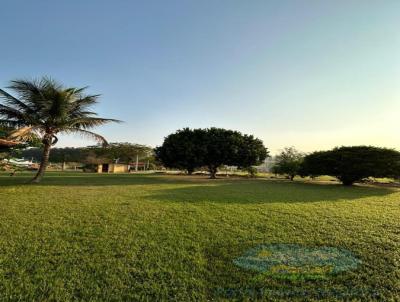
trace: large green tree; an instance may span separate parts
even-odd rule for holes
[[[41,163],[39,169],[32,182],[40,182],[45,172],[48,163],[51,148],[58,141],[57,136],[62,133],[67,134],[77,134],[94,139],[102,143],[106,143],[105,138],[89,130],[97,126],[103,125],[110,122],[117,122],[117,120],[97,117],[96,113],[91,111],[91,107],[97,103],[99,95],[89,95],[84,93],[86,88],[82,88],[66,87],[47,77],[36,80],[13,80],[7,88],[13,91],[13,95],[4,90],[0,89],[0,97],[3,101],[0,105],[0,125],[20,128],[23,127],[24,131],[23,135],[30,133],[34,133],[40,136],[41,141],[43,145],[43,154]]]
[[[400,152],[392,149],[374,147],[372,146],[352,146],[348,147],[341,147],[328,151],[323,151],[315,152],[306,156],[303,161],[301,174],[304,176],[308,175],[313,176],[324,175],[328,175],[336,177],[345,185],[351,185],[355,182],[370,177],[398,177],[400,174]]]
[[[165,138],[163,145],[157,148],[155,152],[157,158],[167,167],[182,169],[186,169],[189,173],[193,172],[195,168],[206,166],[210,173],[210,178],[216,178],[216,174],[220,165],[228,165],[237,166],[241,168],[247,168],[253,165],[257,165],[263,161],[268,155],[268,151],[260,140],[250,135],[244,135],[237,131],[228,130],[220,128],[198,129],[191,129],[185,128],[174,133]]]

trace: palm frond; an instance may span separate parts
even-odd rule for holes
[[[0,146],[3,147],[12,147],[20,144],[20,142],[12,141],[4,139],[1,139],[0,137]]]
[[[29,80],[21,79],[13,80],[8,88],[14,91],[17,95],[18,99],[22,100],[26,104],[32,108],[35,112],[40,111],[51,103],[54,95],[56,93],[63,90],[62,85],[58,83],[54,80],[48,77],[44,77],[40,79],[35,79]]]
[[[43,97],[41,92],[41,88],[42,84],[40,81],[33,79],[35,80],[28,80],[19,79],[11,81],[11,86],[10,84],[7,88],[12,90],[16,92],[18,96],[18,98],[24,100],[28,102],[31,102],[32,98]]]
[[[9,133],[8,138],[11,139],[19,139],[23,138],[30,137],[32,132],[34,131],[34,127],[30,126],[26,126],[28,127],[22,127],[14,130]]]
[[[115,119],[100,118],[96,117],[81,117],[83,118],[78,118],[70,121],[72,122],[70,123],[72,127],[76,127],[84,129],[89,129],[94,127],[103,125],[112,122],[119,123],[123,122]]]
[[[77,110],[73,112],[70,115],[72,119],[84,118],[89,117],[93,118],[97,116],[97,113],[90,111],[79,111]]]
[[[30,111],[31,111],[31,108],[26,104],[20,100],[16,98],[4,90],[0,89],[0,98],[4,99],[4,103],[10,106],[14,106],[21,110]]]
[[[106,145],[108,144],[106,139],[102,136],[93,132],[87,130],[76,128],[70,127],[72,128],[64,128],[62,132],[69,134],[77,134],[85,138],[92,139],[104,145]]]
[[[16,128],[24,126],[25,124],[26,123],[15,120],[4,119],[0,119],[0,126],[14,128]]]
[[[7,105],[0,104],[0,116],[2,116],[9,119],[14,119],[21,120],[19,121],[25,120],[25,117],[24,112],[18,109],[14,108],[10,106],[5,106]]]
[[[100,95],[88,95],[84,96],[79,93],[78,97],[71,105],[71,110],[72,112],[78,110],[78,111],[85,110],[98,103],[98,97],[99,99]]]
[[[62,132],[69,133],[77,133],[104,143],[105,139],[101,136],[87,130],[111,122],[121,122],[115,119],[98,118],[96,113],[90,110],[91,105],[96,105],[99,95],[88,95],[84,94],[86,87],[79,88],[69,87],[65,87],[47,76],[41,79],[27,80],[13,80],[8,88],[13,90],[16,94],[12,95],[5,90],[0,90],[0,99],[4,100],[0,105],[0,125],[10,126],[17,128],[26,127],[26,134],[30,133],[34,133],[42,135],[55,135]]]

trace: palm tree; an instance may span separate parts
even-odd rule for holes
[[[81,88],[68,88],[47,77],[41,79],[27,80],[15,80],[10,82],[8,89],[14,91],[15,97],[4,90],[0,89],[0,98],[4,100],[0,105],[0,126],[4,126],[17,128],[15,136],[28,136],[32,134],[39,135],[43,146],[43,157],[38,171],[32,181],[36,183],[40,182],[45,172],[49,159],[51,147],[57,143],[57,135],[61,133],[72,134],[78,134],[90,138],[92,138],[101,143],[106,144],[106,139],[100,135],[87,130],[110,122],[120,122],[117,120],[97,117],[96,113],[90,110],[90,106],[96,105],[99,95],[87,95],[84,92],[87,87]],[[13,140],[13,134],[8,138]]]

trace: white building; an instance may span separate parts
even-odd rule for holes
[[[259,172],[263,172],[267,173],[271,172],[272,167],[275,165],[276,161],[275,156],[271,157],[267,157],[264,162],[264,163],[256,167]]]

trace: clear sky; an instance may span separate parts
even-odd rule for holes
[[[97,109],[102,116],[121,119],[125,124],[104,126],[97,130],[111,141],[128,141],[156,146],[161,144],[164,136],[182,127],[221,127],[233,129],[259,137],[273,153],[285,146],[294,146],[303,151],[327,149],[335,146],[363,144],[400,148],[399,114],[400,110],[400,1],[342,0],[322,1],[245,0],[117,1],[2,0],[0,10],[0,86],[5,87],[10,79],[48,75],[69,86],[90,86],[89,92],[102,94],[101,102]],[[62,137],[58,146],[80,146],[94,143],[74,137]]]

